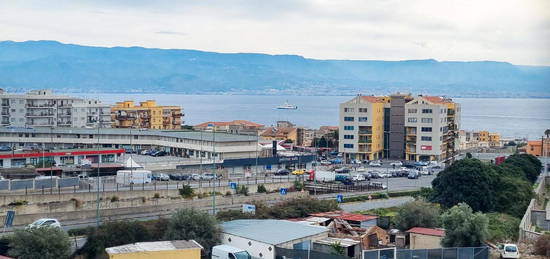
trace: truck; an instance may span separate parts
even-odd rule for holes
[[[117,171],[116,179],[116,183],[119,184],[123,185],[140,184],[151,183],[152,181],[152,172],[148,170],[145,170],[139,169],[137,170],[121,170]]]
[[[212,248],[212,254],[211,258],[214,259],[251,259],[250,255],[246,250],[227,245],[217,245]]]

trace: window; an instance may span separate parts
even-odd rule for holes
[[[354,121],[354,117],[344,117],[344,121]]]
[[[408,109],[408,113],[417,113],[417,109]]]
[[[423,123],[432,123],[433,121],[433,119],[431,118],[422,118],[421,121]]]
[[[344,139],[354,139],[354,135],[344,135]]]
[[[354,126],[344,126],[344,130],[354,130]]]
[[[426,136],[422,136],[421,139],[423,141],[432,141],[432,137]]]
[[[367,108],[359,108],[359,112],[361,113],[365,113],[369,111],[368,110]]]
[[[344,112],[354,112],[354,108],[344,108]]]
[[[432,113],[432,109],[422,109],[422,113]]]
[[[412,123],[416,123],[417,122],[417,118],[413,117],[409,117],[411,118],[408,118],[408,122]]]
[[[422,127],[421,130],[423,132],[432,132],[432,127]]]
[[[360,122],[367,122],[368,118],[366,117],[359,117],[358,120]]]
[[[344,148],[353,148],[353,144],[344,144]]]

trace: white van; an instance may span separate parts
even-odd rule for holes
[[[246,250],[234,247],[227,245],[217,245],[219,246],[214,246],[212,249],[212,254],[211,258],[214,259],[251,259],[250,255]]]
[[[119,184],[123,185],[138,184],[144,184],[151,183],[152,181],[152,172],[148,170],[121,170],[117,171],[116,179],[116,183]]]

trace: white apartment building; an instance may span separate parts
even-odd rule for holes
[[[0,95],[1,115],[0,126],[25,127],[99,127],[107,128],[111,126],[110,106],[103,104],[97,100],[90,100],[74,97],[58,95],[54,95],[51,90],[34,90],[24,94],[9,94],[0,89]]]

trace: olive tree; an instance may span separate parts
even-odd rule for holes
[[[171,218],[168,224],[166,233],[165,234],[165,239],[170,240],[194,240],[201,244],[205,249],[205,251],[209,251],[214,246],[220,242],[220,238],[221,230],[215,217],[212,216],[204,212],[193,209],[180,209]]]
[[[465,203],[461,203],[453,207],[443,214],[441,218],[443,226],[446,232],[441,244],[445,247],[476,247],[481,246],[483,242],[487,239],[488,233],[488,220],[487,216],[479,212],[474,213],[472,209]]]
[[[416,200],[407,203],[399,207],[397,213],[395,217],[395,223],[397,228],[404,231],[414,227],[425,227],[430,228],[439,226],[440,209],[438,205],[427,202],[423,200]]]
[[[10,239],[8,254],[13,257],[23,259],[32,259],[36,258],[47,259],[58,259],[69,258],[70,254],[70,243],[68,235],[62,229],[51,227],[44,227],[40,228],[33,228],[25,230],[17,230]]]

